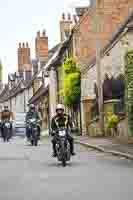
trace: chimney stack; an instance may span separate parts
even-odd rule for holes
[[[46,36],[46,32],[44,29],[41,35],[39,30],[37,33],[37,35],[35,41],[35,45],[36,57],[38,61],[46,62],[48,58],[48,37]]]
[[[24,43],[20,44],[22,43],[19,43],[18,52],[18,70],[19,72],[23,72],[25,68],[25,66],[27,66],[27,70],[31,70],[31,60],[30,49],[27,41],[27,43],[22,42]]]
[[[71,14],[69,13],[67,18],[66,19],[64,12],[62,15],[62,18],[60,22],[60,34],[61,42],[65,41],[67,39],[71,32],[71,29],[73,22],[71,18]]]

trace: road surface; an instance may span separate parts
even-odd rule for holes
[[[0,199],[4,200],[70,200],[133,200],[133,162],[121,158],[115,157],[87,149],[78,145],[76,146],[77,156],[73,157],[72,161],[65,169],[58,163],[56,159],[51,157],[51,149],[50,143],[46,141],[38,147],[33,147],[25,145],[22,138],[14,138],[9,144],[5,144],[0,140]]]

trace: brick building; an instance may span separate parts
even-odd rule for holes
[[[83,128],[86,133],[86,127],[90,122],[90,106],[95,97],[94,90],[94,79],[96,82],[96,68],[91,66],[93,66],[93,64],[96,51],[96,42],[95,44],[96,38],[95,27],[96,19],[95,17],[96,11],[99,16],[99,19],[101,23],[101,31],[99,35],[101,42],[101,47],[102,49],[106,46],[113,35],[115,35],[119,28],[121,29],[121,26],[131,11],[133,6],[133,0],[120,0],[116,1],[112,0],[108,1],[108,0],[101,0],[93,2],[93,4],[91,3],[89,10],[85,12],[80,17],[78,24],[75,27],[73,37],[73,41],[77,40],[75,48],[75,52],[74,56],[76,56],[78,62],[81,68],[82,76],[81,82],[82,100],[82,116]],[[102,67],[102,72],[107,72],[112,73],[117,71],[118,73],[117,69],[114,69],[112,65],[108,67],[107,64],[102,63],[103,69]],[[121,57],[120,48],[119,50],[119,54]],[[102,73],[102,78],[104,78],[104,74]],[[115,63],[115,61],[112,62]],[[122,60],[121,63],[123,62]]]
[[[101,23],[101,31],[100,36],[101,42],[101,46],[104,47],[113,33],[117,30],[118,26],[121,24],[128,14],[133,6],[133,0],[91,0],[91,3],[89,9],[81,8],[77,8],[76,10],[79,17],[79,21],[77,25],[75,26],[74,31],[73,42],[75,45],[75,49],[74,56],[77,57],[78,62],[81,64],[82,68],[88,63],[88,59],[93,59],[93,58],[95,54],[95,49],[96,33],[94,33],[95,26],[96,24],[96,20],[95,16],[97,11],[99,18],[99,23]]]

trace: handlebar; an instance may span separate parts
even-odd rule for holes
[[[32,122],[29,120],[25,122],[28,124],[29,123],[38,123],[42,120],[36,120]]]

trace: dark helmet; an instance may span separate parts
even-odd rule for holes
[[[4,110],[8,110],[8,105],[4,105]]]

